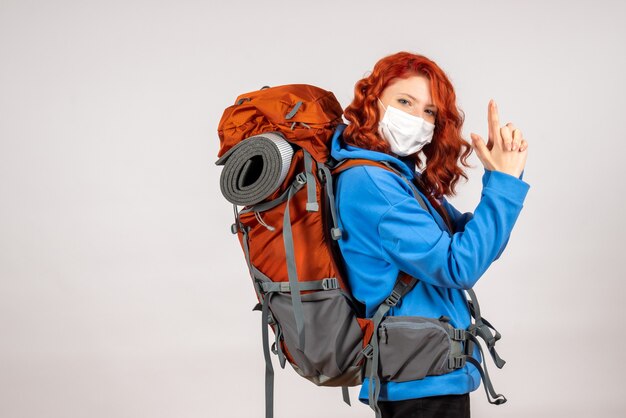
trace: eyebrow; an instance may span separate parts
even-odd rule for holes
[[[409,94],[407,93],[401,92],[397,94],[400,94],[405,95],[409,97],[415,101],[417,102],[418,100],[416,98]],[[425,105],[428,107],[432,107],[436,108],[436,107],[433,103]]]

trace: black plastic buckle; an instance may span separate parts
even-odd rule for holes
[[[394,289],[391,294],[386,300],[385,303],[390,306],[392,307],[396,306],[401,297],[401,294],[399,293]]]
[[[448,364],[449,368],[454,369],[458,369],[464,367],[466,363],[466,359],[463,355],[463,357],[459,357],[449,358]]]

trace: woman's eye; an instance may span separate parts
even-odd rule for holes
[[[402,104],[409,104],[410,106],[410,102],[408,100],[404,99],[398,99],[398,102]]]

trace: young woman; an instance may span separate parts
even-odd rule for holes
[[[401,52],[379,60],[370,75],[356,83],[354,100],[344,111],[349,124],[333,137],[332,156],[337,159],[362,158],[388,162],[418,186],[429,210],[422,209],[409,185],[396,173],[377,166],[357,166],[348,169],[339,176],[336,186],[336,205],[343,236],[339,243],[354,296],[365,305],[367,317],[372,317],[377,308],[390,294],[400,271],[407,273],[420,281],[387,315],[394,316],[448,317],[453,327],[466,329],[470,324],[470,313],[464,289],[470,289],[504,250],[529,188],[522,179],[528,145],[520,130],[511,123],[500,126],[496,104],[492,99],[488,106],[489,135],[486,143],[479,135],[471,134],[472,145],[485,169],[482,179],[483,188],[480,202],[474,212],[461,213],[444,198],[453,194],[459,177],[467,178],[459,164],[468,167],[467,159],[473,149],[461,137],[463,118],[457,108],[454,89],[444,72],[430,58],[405,52]],[[480,386],[480,373],[470,363],[446,374],[411,381],[382,383],[378,402],[383,417],[470,417],[469,393]],[[360,395],[361,401],[367,401],[369,380],[365,379]],[[475,347],[473,357],[480,359]]]

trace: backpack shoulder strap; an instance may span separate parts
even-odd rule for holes
[[[385,161],[377,161],[359,158],[355,158],[353,159],[345,159],[340,161],[333,167],[331,171],[333,175],[338,174],[348,169],[355,166],[365,165],[376,166],[393,172],[400,176],[411,188],[421,207],[425,210],[430,213],[430,211],[424,200],[421,196],[415,184],[409,180],[398,170],[389,163]]]
[[[389,167],[385,164],[383,162],[371,160],[363,158],[348,158],[338,162],[331,170],[332,174],[334,175],[344,171],[351,167],[365,165],[377,166],[391,171]]]

